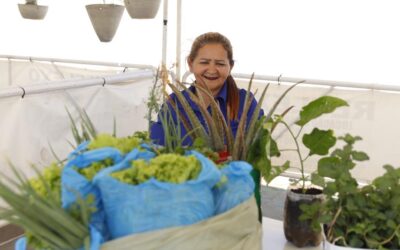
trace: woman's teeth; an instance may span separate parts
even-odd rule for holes
[[[209,80],[215,80],[219,78],[217,77],[215,77],[205,76],[203,77]]]

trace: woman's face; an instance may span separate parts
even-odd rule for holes
[[[208,44],[200,48],[197,55],[193,61],[188,60],[190,70],[194,75],[197,83],[203,85],[201,84],[206,84],[211,91],[215,97],[219,92],[230,73],[232,68],[229,63],[228,55],[226,51],[221,44],[215,43],[211,43],[213,44]]]

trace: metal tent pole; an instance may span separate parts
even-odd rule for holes
[[[163,30],[162,49],[162,59],[161,64],[162,62],[162,67],[164,67],[166,66],[167,50],[167,33],[168,15],[168,0],[164,0],[163,9]]]
[[[368,89],[377,90],[396,91],[400,91],[400,85],[387,84],[375,83],[364,83],[360,82],[340,81],[331,80],[311,79],[307,78],[289,77],[281,76],[259,75],[254,75],[254,79],[259,80],[276,81],[294,83],[302,81],[306,84],[315,85],[319,85],[335,87],[346,87],[351,88]],[[250,79],[252,75],[248,74],[233,73],[233,77],[238,78]],[[190,72],[186,76],[188,76]]]
[[[177,15],[176,40],[176,66],[175,64],[176,69],[176,73],[175,73],[177,82],[178,81],[181,82],[181,33],[182,13],[182,2],[181,0],[177,0]]]
[[[93,61],[82,60],[64,59],[53,58],[37,57],[20,56],[12,55],[0,55],[0,59],[4,58],[10,60],[18,60],[39,61],[47,62],[56,63],[54,62],[62,63],[79,64],[88,65],[101,66],[120,67],[129,68],[148,69],[155,70],[155,67],[151,65],[138,64],[124,63],[115,63],[111,62]]]
[[[254,75],[254,80],[263,80],[275,82],[283,82],[294,83],[302,81],[304,84],[320,86],[339,87],[365,89],[375,90],[392,91],[400,92],[400,85],[391,84],[373,83],[352,82],[348,81],[338,81],[332,80],[314,79],[294,77],[277,76],[265,75]],[[234,73],[231,75],[235,78],[246,79],[251,79],[252,75],[250,74],[238,73]],[[183,74],[182,79],[183,82],[187,81],[187,79],[192,73],[188,71]]]
[[[44,93],[54,91],[86,87],[98,85],[102,86],[107,85],[124,83],[129,82],[135,80],[139,80],[153,77],[153,71],[147,70],[140,70],[142,71],[126,72],[128,73],[92,78],[88,79],[72,80],[69,79],[49,82],[39,83],[33,85],[21,86],[16,86],[4,88],[0,89],[0,98],[3,98],[19,96],[23,97],[27,95]]]

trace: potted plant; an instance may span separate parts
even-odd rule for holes
[[[320,244],[322,240],[321,234],[313,231],[310,220],[300,220],[301,211],[300,208],[303,204],[310,204],[315,202],[320,203],[323,198],[322,190],[308,184],[310,176],[306,176],[304,166],[307,159],[314,155],[318,155],[323,156],[328,154],[331,147],[335,146],[336,140],[332,129],[322,130],[318,128],[314,128],[310,133],[304,133],[301,137],[301,132],[308,123],[324,114],[330,113],[340,107],[348,106],[347,102],[339,98],[330,96],[322,96],[312,101],[303,107],[299,114],[300,118],[295,123],[298,129],[295,135],[294,129],[279,116],[275,118],[277,124],[283,124],[289,133],[294,142],[295,147],[291,149],[282,149],[296,152],[298,157],[300,166],[298,167],[301,176],[298,181],[293,181],[292,185],[288,188],[285,202],[284,215],[284,231],[286,239],[298,247],[303,247],[307,245],[311,245],[316,246]],[[308,150],[307,155],[304,155],[304,152],[300,147],[301,142]]]
[[[323,192],[325,196],[325,203],[302,207],[304,219],[312,219],[315,231],[321,231],[321,224],[323,225],[326,240],[324,249],[400,249],[400,172],[400,168],[396,169],[390,165],[385,165],[386,173],[374,179],[369,185],[359,185],[356,179],[352,177],[351,171],[356,165],[353,161],[363,161],[369,159],[366,153],[353,150],[353,144],[362,138],[348,135],[339,138],[345,142],[342,149],[334,150],[330,156],[320,159],[318,163],[318,169],[313,178],[313,182],[323,187]]]
[[[22,17],[26,19],[40,20],[45,18],[44,17],[46,16],[48,8],[48,6],[40,5],[37,4],[37,0],[25,0],[25,4],[18,4],[18,7]]]
[[[103,0],[103,4],[94,4],[86,5],[87,11],[92,24],[98,37],[101,42],[110,42],[113,38],[117,30],[122,16],[125,8],[123,5],[113,4],[107,4],[105,0]]]
[[[160,0],[124,0],[124,3],[127,10],[131,18],[140,19],[151,19],[155,17],[158,11],[160,4]]]

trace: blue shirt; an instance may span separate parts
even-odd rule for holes
[[[165,145],[164,131],[159,115],[158,121],[153,123],[150,130],[150,136],[153,141],[157,144],[161,145]],[[244,109],[245,99],[247,91],[243,89],[239,89],[239,111],[237,120],[230,120],[230,125],[235,138],[237,131],[240,120]],[[219,103],[220,110],[221,110],[226,121],[227,121],[227,83],[226,81],[218,94],[214,99]],[[207,128],[206,121],[205,121],[197,104],[195,104],[186,91],[182,91],[185,98],[203,126],[205,128]],[[252,116],[257,105],[257,101],[253,98],[247,116],[247,124],[249,124]],[[174,93],[169,96],[176,102],[181,115],[184,115],[187,120],[188,120],[186,112]],[[171,112],[171,114],[174,124],[178,124],[176,113],[170,103],[168,106]],[[181,121],[180,123],[181,136],[182,138],[188,133]],[[185,145],[192,145],[192,140],[190,136],[186,136],[186,137],[182,144]],[[195,88],[196,87],[192,86],[188,89],[194,93],[196,92]],[[258,117],[261,117],[264,113],[262,108],[259,113]],[[209,106],[208,110],[211,114],[211,109]],[[253,93],[250,93],[250,97],[253,97]]]

